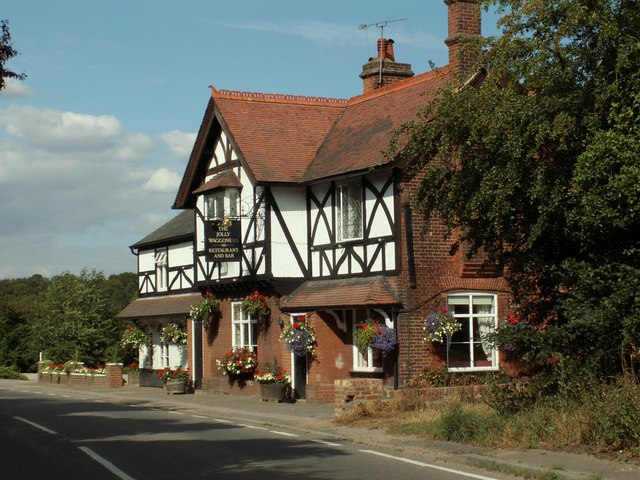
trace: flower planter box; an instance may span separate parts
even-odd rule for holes
[[[171,380],[167,381],[165,385],[165,389],[167,394],[185,394],[187,387],[187,380],[185,379],[183,380]]]
[[[260,389],[261,401],[275,401],[280,402],[284,401],[285,397],[286,389],[287,385],[283,384],[261,384]]]

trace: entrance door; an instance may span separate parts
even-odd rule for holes
[[[192,329],[193,333],[192,344],[193,353],[192,358],[192,368],[195,387],[201,390],[202,386],[203,366],[203,360],[202,337],[203,327],[201,322],[192,322]]]
[[[300,356],[293,354],[294,360],[293,371],[293,387],[294,391],[293,392],[294,398],[299,399],[306,399],[307,367],[307,355],[303,356]]]

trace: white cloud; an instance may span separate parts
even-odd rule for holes
[[[117,118],[110,116],[12,106],[0,110],[0,256],[0,278],[42,273],[48,276],[65,270],[78,271],[84,266],[102,269],[107,273],[119,273],[122,269],[135,270],[135,263],[127,247],[142,238],[175,214],[170,210],[180,178],[162,165],[175,163],[169,158],[158,158],[159,140],[144,134],[128,132]]]
[[[187,160],[189,157],[196,139],[196,133],[188,133],[177,130],[173,130],[169,132],[157,135],[157,137],[169,146],[174,158],[182,160]]]
[[[144,191],[156,193],[167,193],[176,192],[180,182],[180,177],[176,172],[172,172],[165,168],[161,168],[155,172],[143,186]]]
[[[371,35],[367,31],[358,29],[356,25],[347,25],[327,22],[313,21],[281,22],[255,21],[245,22],[215,22],[220,25],[229,28],[276,33],[301,37],[321,45],[351,45],[369,39]],[[420,49],[442,49],[446,48],[441,38],[421,32],[417,33],[407,32],[403,26],[395,26],[393,35],[389,35],[398,43]],[[379,37],[379,30],[372,26],[369,30],[373,30]]]
[[[26,86],[24,82],[13,78],[5,79],[5,88],[2,90],[0,90],[0,98],[5,99],[12,99],[29,98],[34,96],[34,92]]]

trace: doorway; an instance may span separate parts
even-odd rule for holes
[[[307,370],[307,356],[309,355],[300,356],[292,354],[294,358],[293,361],[293,395],[295,399],[306,399]]]

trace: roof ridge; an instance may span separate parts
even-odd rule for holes
[[[434,69],[386,86],[376,89],[370,92],[364,93],[350,98],[347,105],[350,106],[390,93],[421,83],[442,77],[449,74],[449,65],[444,65],[446,66],[434,68]]]
[[[217,99],[226,99],[252,101],[259,101],[263,102],[308,105],[337,106],[343,107],[347,104],[348,99],[325,97],[316,97],[298,95],[265,93],[257,92],[250,92],[234,90],[217,90],[211,84],[212,98]]]

